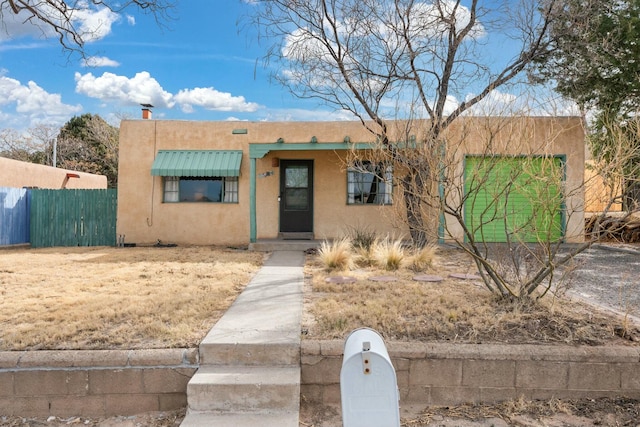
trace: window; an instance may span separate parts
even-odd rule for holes
[[[348,169],[347,176],[347,204],[374,204],[383,205],[392,203],[392,167],[381,163],[375,164],[368,161],[360,161]]]
[[[181,202],[198,202],[221,203],[238,203],[238,177],[164,177],[164,202],[168,203]]]

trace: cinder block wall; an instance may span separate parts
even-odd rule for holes
[[[570,398],[588,398],[622,396],[640,399],[640,347],[606,347],[518,345],[386,343],[397,377],[401,405],[452,405],[465,403],[494,402],[523,397],[529,399]],[[302,341],[302,381],[301,392],[306,399],[313,402],[332,405],[340,404],[340,371],[342,363],[343,341]]]
[[[451,405],[470,402],[490,402],[524,397],[529,399],[568,398],[588,398],[622,396],[640,399],[640,347],[603,347],[393,343],[386,343],[397,375],[401,405]],[[199,362],[197,349],[171,349],[165,350],[0,352],[0,415],[37,416],[109,416],[178,409],[186,406],[186,388],[189,380],[197,370]],[[301,351],[301,394],[311,402],[334,405],[340,404],[340,373],[344,341],[317,341],[303,340]]]
[[[0,352],[0,415],[34,416],[101,416],[130,415],[146,412],[180,409],[186,406],[186,386],[198,367],[198,349],[169,349],[165,350],[81,351],[46,351]]]

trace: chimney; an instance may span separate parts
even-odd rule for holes
[[[142,119],[147,120],[151,119],[152,117],[152,113],[151,108],[153,108],[153,105],[149,104],[141,104],[142,108]]]

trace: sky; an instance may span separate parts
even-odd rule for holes
[[[131,8],[119,15],[111,15],[103,11],[86,17],[87,24],[99,28],[96,39],[85,45],[90,56],[87,62],[79,55],[63,51],[56,38],[44,38],[40,30],[20,23],[4,22],[8,31],[0,31],[0,129],[23,129],[41,124],[63,125],[73,116],[87,113],[98,114],[116,125],[120,118],[139,118],[142,102],[154,105],[153,118],[184,120],[245,120],[258,121],[340,119],[343,115],[321,108],[314,103],[297,99],[276,83],[270,82],[269,71],[261,60],[267,47],[260,45],[252,31],[243,29],[237,24],[251,6],[239,0],[181,0],[172,14],[173,18],[160,25],[151,17]]]
[[[260,121],[341,120],[354,118],[346,113],[332,110],[314,101],[296,98],[269,77],[270,71],[262,60],[268,47],[259,43],[254,30],[237,24],[250,10],[252,0],[180,0],[171,14],[173,18],[160,25],[150,16],[130,7],[118,15],[103,9],[80,14],[82,24],[94,29],[95,35],[86,46],[87,58],[63,51],[57,39],[34,27],[12,18],[10,12],[4,11],[0,33],[0,129],[25,129],[42,124],[61,126],[74,116],[87,113],[98,114],[117,127],[120,118],[140,118],[140,104],[154,104],[153,118],[183,120],[241,120]],[[490,97],[491,102],[511,98],[510,94],[497,92]],[[503,46],[493,50],[502,52]]]

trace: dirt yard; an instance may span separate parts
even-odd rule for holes
[[[87,248],[59,248],[24,250],[20,249],[0,250],[0,350],[81,349],[119,349],[196,347],[249,281],[262,263],[264,255],[247,251],[202,247],[160,248],[156,247],[118,248],[91,247]]]

